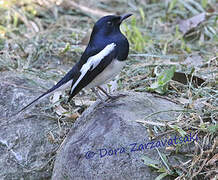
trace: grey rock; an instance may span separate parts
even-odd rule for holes
[[[0,180],[14,180],[27,179],[40,180],[51,179],[52,167],[51,165],[54,158],[54,155],[59,145],[48,141],[48,132],[59,129],[55,121],[39,111],[39,107],[37,106],[29,110],[18,117],[8,118],[9,115],[17,111],[32,99],[39,95],[38,88],[31,86],[30,85],[28,80],[19,76],[19,74],[11,73],[1,73],[0,76],[0,147]],[[38,80],[32,79],[36,82]]]
[[[147,116],[158,111],[177,110],[181,108],[178,105],[165,99],[154,97],[153,95],[146,93],[137,93],[127,93],[127,96],[119,99],[111,106],[103,106],[99,101],[85,111],[81,117],[74,123],[72,128],[58,152],[56,159],[52,177],[52,180],[59,180],[63,179],[70,180],[103,179],[107,180],[126,179],[141,179],[148,180],[153,179],[158,176],[147,166],[143,163],[142,159],[144,155],[156,160],[160,159],[156,149],[146,149],[145,145],[143,151],[131,151],[134,145],[130,145],[136,143],[137,148],[141,145],[150,142],[147,130],[144,126],[135,120],[142,120]],[[158,113],[146,119],[147,121],[162,122],[165,120],[174,120],[177,114],[173,111]],[[163,150],[165,148],[159,148]]]
[[[158,113],[159,111],[176,110],[181,108],[178,105],[162,98],[159,98],[147,93],[127,93],[126,97],[120,98],[110,106],[105,106],[98,101],[89,107],[74,124],[60,148],[59,146],[61,133],[57,123],[52,117],[51,110],[43,110],[40,105],[44,107],[49,104],[46,99],[19,116],[11,119],[7,117],[17,111],[40,94],[37,84],[48,86],[48,82],[44,82],[40,79],[29,78],[36,84],[31,84],[28,79],[14,73],[0,73],[0,80],[0,160],[0,179],[5,180],[16,180],[20,179],[29,180],[42,180],[51,179],[55,180],[70,179],[70,180],[79,179],[154,179],[158,174],[154,172],[147,166],[143,162],[143,157],[147,156],[155,160],[160,159],[156,149],[146,148],[145,144],[149,143],[150,141],[146,127],[135,121],[142,120],[146,117],[145,121],[162,123],[166,120],[174,120],[177,113],[173,111]],[[49,141],[48,135],[51,131],[57,141],[56,143]],[[143,146],[143,150],[130,152],[136,142],[135,150]],[[56,153],[57,153],[54,169],[53,165]],[[61,127],[68,129],[71,123],[67,123],[68,127]],[[159,151],[166,151],[163,146]],[[86,153],[91,151],[95,153]],[[187,152],[186,148],[183,152]]]

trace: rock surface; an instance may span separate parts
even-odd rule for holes
[[[149,115],[156,112],[179,109],[180,107],[174,103],[164,99],[155,97],[153,95],[145,93],[128,93],[128,96],[121,98],[115,102],[113,106],[105,107],[100,103],[96,103],[85,111],[81,117],[76,121],[60,149],[57,155],[53,172],[52,180],[56,180],[67,179],[65,180],[98,179],[112,180],[119,179],[139,179],[148,180],[153,179],[158,176],[153,172],[143,163],[142,158],[145,155],[155,160],[160,159],[156,149],[145,148],[141,151],[133,151],[134,143],[137,143],[136,147],[138,148],[140,144],[144,144],[150,142],[147,130],[144,126],[135,120],[142,120]],[[162,123],[166,120],[173,120],[175,117],[175,111],[169,111],[171,112],[158,113],[145,120],[157,122],[157,120]]]
[[[15,117],[9,120],[7,117],[11,114],[17,111],[32,99],[39,95],[38,88],[31,85],[28,89],[28,83],[27,79],[21,78],[18,74],[6,73],[1,73],[0,76],[0,147],[0,180],[14,180],[29,179],[40,180],[51,179],[52,168],[51,163],[54,158],[54,155],[59,145],[60,144],[49,142],[48,133],[54,130],[59,130],[57,122],[45,115],[40,108],[36,106],[24,113],[29,115],[25,117],[23,113],[20,117]]]
[[[48,99],[33,107],[20,116],[13,119],[8,119],[7,117],[17,111],[40,94],[39,89],[32,84],[25,78],[20,77],[19,74],[1,73],[0,80],[0,152],[0,179],[5,180],[31,179],[38,180],[42,180],[51,179],[55,180],[70,179],[68,180],[93,179],[154,179],[158,175],[145,165],[142,159],[145,155],[155,160],[160,159],[156,149],[144,146],[150,142],[148,134],[147,128],[140,123],[135,121],[144,119],[148,122],[156,122],[164,124],[164,120],[175,120],[175,111],[156,113],[162,111],[181,109],[178,105],[162,98],[159,98],[147,93],[138,93],[132,92],[121,98],[113,102],[112,106],[105,106],[98,101],[88,108],[74,124],[64,141],[61,147],[59,148],[61,129],[68,128],[73,123],[67,123],[67,128],[62,125],[60,129],[57,122],[52,117],[51,111],[40,108],[40,104],[43,103],[43,107],[46,107]],[[53,142],[49,135],[54,135],[56,142]],[[53,170],[53,163],[57,151],[57,155],[54,168]],[[141,151],[133,151],[136,149],[141,149]],[[164,151],[164,146],[159,150]],[[37,85],[37,79],[33,80]],[[40,79],[40,84],[44,84]]]

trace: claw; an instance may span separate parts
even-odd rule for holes
[[[125,97],[127,95],[123,94],[119,94],[117,95],[113,95],[115,96],[109,95],[107,96],[108,98],[106,101],[110,100],[113,101],[121,97]]]

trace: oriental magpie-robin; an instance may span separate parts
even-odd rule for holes
[[[53,93],[58,90],[63,89],[67,87],[71,84],[70,95],[68,101],[69,101],[82,89],[86,87],[91,89],[100,97],[93,88],[97,87],[105,93],[109,98],[110,96],[103,89],[99,87],[102,84],[115,77],[120,71],[125,64],[125,61],[127,58],[129,50],[129,44],[127,38],[121,33],[120,29],[120,25],[122,21],[133,14],[126,14],[121,16],[115,15],[111,15],[103,17],[95,23],[88,45],[81,57],[80,61],[77,62],[73,67],[59,82],[46,92],[41,95],[23,108],[18,112],[16,114],[20,113],[42,98]]]

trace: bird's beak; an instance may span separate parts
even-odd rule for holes
[[[120,17],[120,22],[118,23],[122,23],[122,21],[126,19],[132,15],[133,14],[130,13],[122,15]]]

